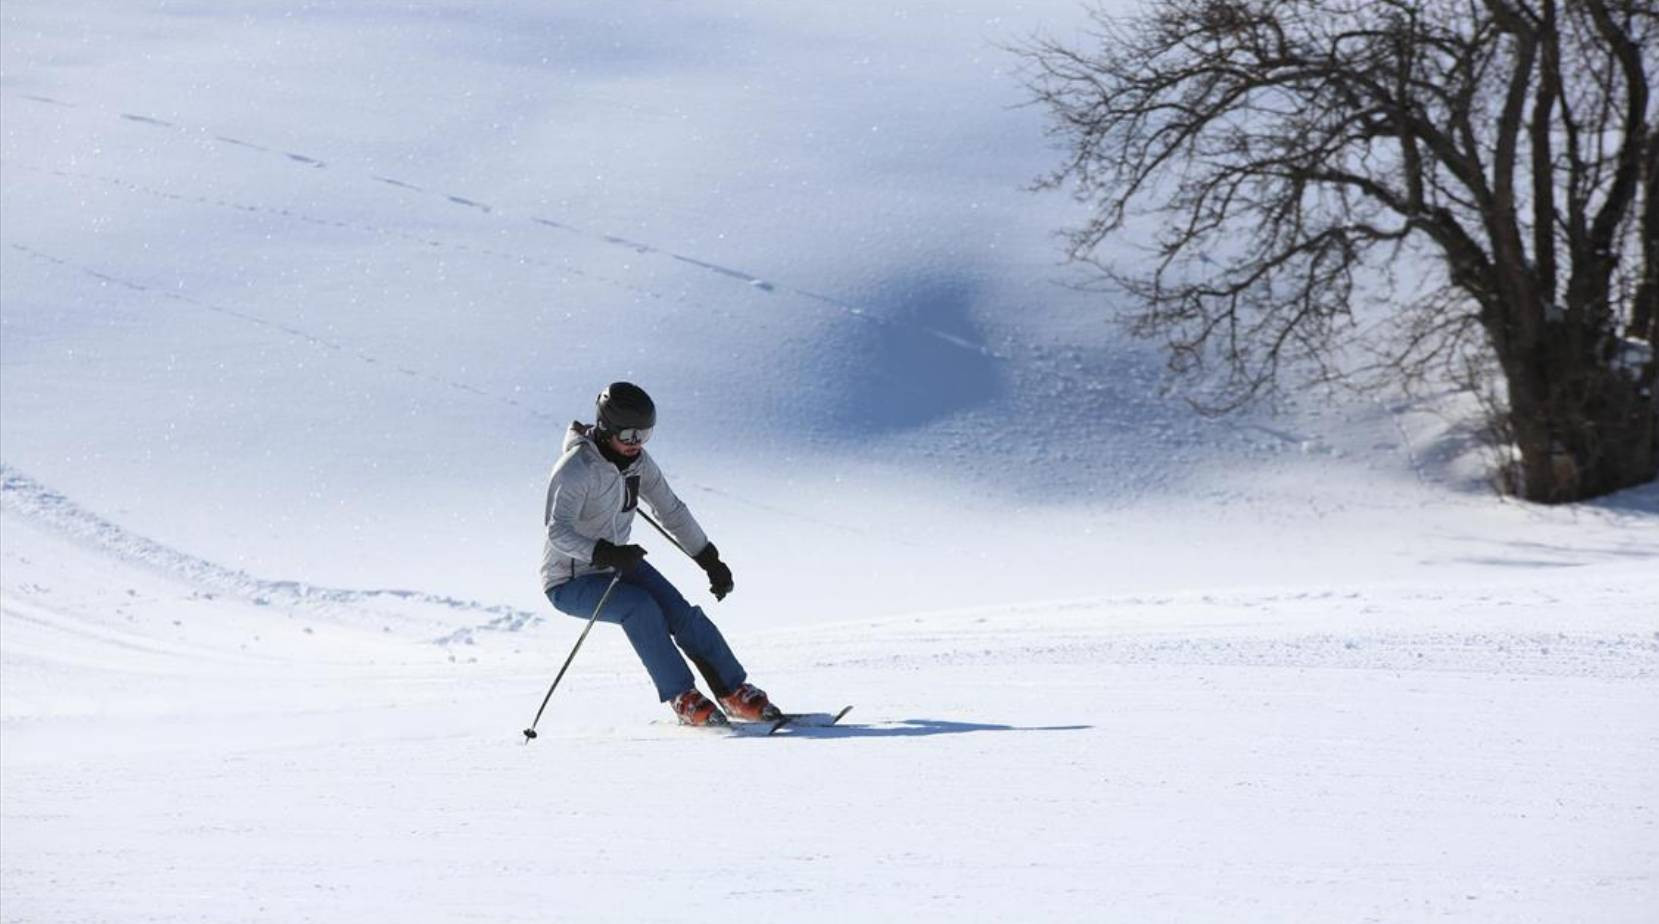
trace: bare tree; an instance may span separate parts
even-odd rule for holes
[[[1659,131],[1649,75],[1659,73],[1659,0],[1148,0],[1134,17],[1118,18],[1096,9],[1088,48],[1042,39],[1025,47],[1034,99],[1048,110],[1067,159],[1041,186],[1068,188],[1090,207],[1091,221],[1068,232],[1071,254],[1127,294],[1133,330],[1166,342],[1173,369],[1217,385],[1208,406],[1225,411],[1273,389],[1293,362],[1330,372],[1337,357],[1364,337],[1396,380],[1417,377],[1481,351],[1495,358],[1507,399],[1501,423],[1520,453],[1513,488],[1529,499],[1554,502],[1588,498],[1651,480],[1659,473],[1659,422],[1653,345],[1659,341]],[[1412,265],[1431,271],[1397,298],[1386,333],[1357,321],[1356,302],[1394,269]],[[1136,237],[1151,216],[1150,258],[1127,268],[1103,256],[1108,237]]]

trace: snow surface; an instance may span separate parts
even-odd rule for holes
[[[1106,325],[1101,298],[1071,288],[1052,232],[1077,217],[1067,199],[1022,188],[1055,163],[1006,47],[1034,33],[1073,35],[1087,20],[1076,3],[418,5],[7,0],[0,19],[0,921],[889,919],[1654,921],[1659,897],[1659,488],[1554,510],[1503,502],[1486,490],[1457,402],[1309,395],[1270,415],[1205,421],[1163,393],[1160,357]],[[856,708],[841,727],[741,740],[672,725],[618,631],[595,630],[527,746],[520,734],[582,625],[550,609],[536,587],[542,491],[564,427],[613,378],[638,380],[657,396],[663,419],[651,448],[734,567],[738,592],[715,605],[691,564],[642,529],[653,560],[711,611],[758,682],[788,709]]]

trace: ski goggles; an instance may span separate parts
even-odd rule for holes
[[[642,445],[648,441],[653,431],[652,427],[631,427],[617,430],[614,434],[618,440],[627,445]]]

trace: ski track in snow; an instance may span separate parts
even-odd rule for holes
[[[878,325],[911,329],[958,349],[992,359],[1008,358],[989,346],[916,322],[884,318],[866,308],[836,297],[800,287],[773,283],[758,275],[620,236],[586,229],[567,221],[527,214],[521,217],[530,223],[577,235],[629,250],[638,255],[660,257],[741,282],[748,290],[763,293],[784,292],[831,308],[851,318]],[[119,119],[156,129],[164,129],[188,138],[207,138],[214,142],[276,156],[312,169],[326,168],[328,164],[322,159],[219,134],[200,128],[190,128],[151,116],[122,112],[117,114]],[[366,174],[368,180],[415,194],[436,197],[447,203],[495,217],[512,218],[510,212],[470,196],[432,190],[427,187],[398,178]],[[23,99],[38,103],[91,112],[98,111],[93,108],[29,95],[19,95]],[[661,293],[647,293],[662,298]]]
[[[1206,667],[1259,667],[1407,672],[1422,671],[1480,674],[1644,680],[1659,678],[1659,632],[1607,635],[1557,632],[1507,633],[1485,632],[1362,633],[1312,634],[1283,637],[1242,636],[1219,638],[1185,637],[1080,637],[1033,643],[1022,632],[998,639],[954,636],[936,652],[873,656],[864,654],[818,659],[819,668],[872,667],[913,670],[942,665],[1150,665]]]
[[[239,320],[305,343],[330,353],[350,357],[362,363],[408,378],[419,379],[444,388],[503,403],[543,421],[563,421],[562,417],[540,410],[511,396],[493,393],[470,383],[409,367],[335,340],[320,336],[297,326],[270,320],[249,312],[196,298],[179,292],[126,279],[14,242],[9,245],[15,250],[33,259],[62,268],[76,270],[105,284],[120,286],[141,294],[162,298],[200,310]]]
[[[206,590],[233,595],[258,605],[337,610],[383,601],[439,607],[451,611],[479,614],[493,618],[480,625],[461,627],[432,641],[440,645],[469,643],[478,631],[518,631],[543,619],[540,615],[501,604],[491,604],[406,589],[352,589],[324,587],[301,581],[264,579],[208,561],[134,533],[86,509],[14,468],[0,464],[0,503],[6,509],[88,545],[119,560],[171,575]]]
[[[540,421],[562,424],[569,418],[540,410],[532,403],[467,382],[406,365],[293,325],[268,319],[248,311],[200,299],[173,290],[124,278],[13,241],[10,248],[42,263],[80,273],[106,285],[118,286],[143,295],[161,298],[196,309],[247,323],[339,356],[347,356],[363,364],[403,377],[509,406]],[[685,480],[684,485],[754,509],[826,527],[854,535],[871,535],[869,530],[762,503],[696,482]],[[224,203],[227,207],[253,211],[266,211],[319,225],[340,226],[347,224],[286,211]],[[454,245],[456,249],[518,261],[544,262],[499,251]],[[358,228],[436,246],[444,246],[410,235],[366,225],[353,225]],[[206,197],[188,197],[156,191],[163,198],[195,201]],[[135,190],[140,188],[119,180],[96,178]],[[698,306],[685,298],[649,294]],[[889,541],[914,547],[919,544],[889,537]]]
[[[28,165],[10,164],[0,160],[12,169],[69,179],[100,183],[134,194],[177,203],[190,204],[270,217],[294,223],[359,232],[419,247],[498,259],[519,266],[531,266],[549,270],[562,277],[588,279],[644,298],[675,303],[687,308],[712,314],[718,311],[715,307],[679,294],[662,292],[612,276],[526,253],[473,245],[384,227],[364,222],[354,222],[316,216],[300,210],[254,204],[221,197],[180,193],[143,185],[119,177]]]

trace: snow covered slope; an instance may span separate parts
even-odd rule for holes
[[[264,603],[109,557],[6,512],[4,570],[4,915],[7,920],[670,920],[733,914],[786,920],[965,919],[1644,920],[1653,909],[1659,648],[1648,563],[1606,563],[1483,586],[1317,586],[1212,593],[1162,593],[927,613],[746,632],[739,650],[783,702],[811,707],[858,703],[844,726],[752,740],[668,725],[618,632],[594,635],[529,746],[518,736],[576,622],[423,646],[377,603]]]
[[[1066,199],[1022,191],[1052,161],[1002,45],[1082,24],[1076,4],[777,5],[128,3],[8,0],[0,24],[0,920],[655,920],[730,913],[765,919],[1644,920],[1659,893],[1659,491],[1551,511],[1501,502],[1482,489],[1454,404],[1305,397],[1279,415],[1203,421],[1159,393],[1160,359],[1107,326],[1098,297],[1067,288],[1051,232],[1076,217]],[[690,563],[647,535],[653,561],[711,610],[758,681],[788,708],[856,707],[845,727],[754,742],[672,727],[619,632],[596,630],[528,747],[518,735],[582,625],[549,609],[536,584],[542,492],[563,429],[615,377],[645,384],[663,410],[652,450],[734,566],[738,592],[715,606]]]

